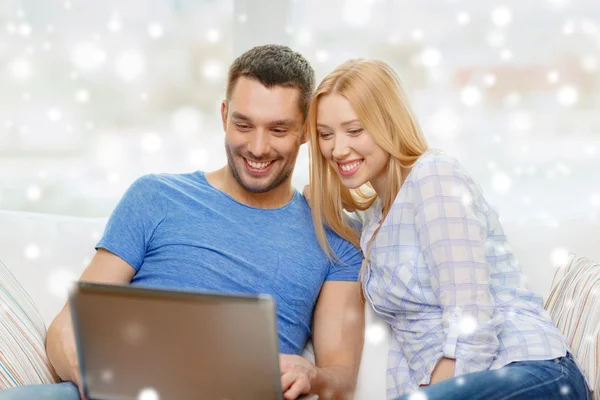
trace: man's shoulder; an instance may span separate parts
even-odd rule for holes
[[[203,173],[201,172],[195,172],[193,173],[174,174],[172,173],[156,173],[143,175],[139,177],[132,183],[131,188],[144,191],[157,191],[162,194],[166,190],[174,189],[181,190],[201,186]]]

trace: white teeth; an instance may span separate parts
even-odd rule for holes
[[[263,169],[270,165],[271,161],[267,162],[259,163],[254,162],[247,159],[246,160],[251,167],[257,169]]]
[[[344,171],[349,171],[355,168],[360,165],[362,161],[357,161],[355,162],[350,164],[340,165],[341,169]]]

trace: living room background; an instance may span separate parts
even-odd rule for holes
[[[440,148],[458,157],[500,212],[501,218],[525,224],[536,218],[550,229],[560,229],[557,219],[570,215],[585,215],[598,220],[600,211],[600,13],[596,0],[507,0],[502,2],[471,0],[302,0],[108,0],[97,2],[86,0],[2,0],[0,4],[0,209],[86,216],[107,216],[130,183],[140,175],[158,172],[185,172],[197,169],[214,170],[226,163],[219,109],[224,92],[226,69],[234,57],[255,44],[284,43],[303,53],[315,66],[318,80],[347,58],[370,57],[386,60],[399,71],[431,146]],[[293,183],[300,190],[308,181],[308,149],[303,145]]]

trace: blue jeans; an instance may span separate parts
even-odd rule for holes
[[[38,385],[24,386],[7,389],[0,391],[0,400],[80,400],[78,389],[72,382],[63,382],[63,383],[43,385]]]
[[[539,361],[524,361],[511,363],[502,368],[474,373],[451,379],[426,387],[421,388],[418,392],[425,396],[415,395],[415,398],[431,400],[457,400],[461,399],[470,400],[509,400],[532,399],[591,400],[591,396],[584,377],[582,373],[575,363],[572,356],[569,352],[566,356],[555,360]],[[408,400],[413,393],[403,395],[395,400]]]

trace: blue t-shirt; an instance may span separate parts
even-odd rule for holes
[[[330,261],[317,242],[309,207],[302,195],[296,191],[291,202],[278,209],[250,208],[210,185],[201,171],[187,174],[144,175],[132,184],[118,204],[109,219],[103,236],[97,245],[120,257],[136,270],[131,284],[135,286],[158,287],[188,290],[203,290],[230,293],[270,294],[276,300],[280,349],[281,353],[300,354],[311,333],[313,310],[322,285],[326,280],[356,281],[363,257],[353,245],[328,231],[330,242],[340,261]]]

